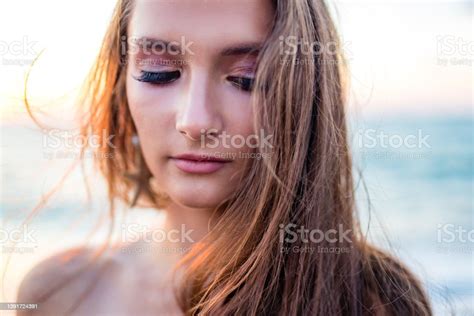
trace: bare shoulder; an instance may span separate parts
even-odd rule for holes
[[[32,303],[37,303],[39,306],[39,311],[32,313],[23,313],[18,315],[47,314],[50,312],[61,310],[71,305],[72,301],[87,290],[93,283],[99,274],[102,267],[107,266],[94,249],[82,247],[78,247],[62,251],[51,256],[43,260],[33,267],[25,276],[20,285],[17,296],[17,302]]]
[[[47,258],[35,266],[25,277],[20,286],[17,297],[17,302],[38,304],[38,310],[18,313],[18,315],[69,315],[122,314],[129,309],[141,311],[141,307],[160,309],[171,304],[175,308],[169,287],[168,272],[169,268],[166,260],[156,260],[157,253],[148,247],[147,243],[135,242],[127,245],[115,245],[102,252],[89,248],[76,248],[63,251]],[[145,314],[152,314],[151,310],[147,310]],[[157,297],[161,297],[161,301],[156,301]]]

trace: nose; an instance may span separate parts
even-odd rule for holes
[[[186,91],[183,92],[182,102],[179,106],[176,121],[176,130],[180,132],[183,136],[192,141],[196,141],[200,140],[201,135],[217,135],[222,131],[223,127],[222,119],[219,113],[218,105],[216,101],[216,95],[209,77],[204,71],[193,73],[187,86]]]

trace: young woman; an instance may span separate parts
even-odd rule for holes
[[[19,290],[18,301],[38,303],[40,307],[33,313],[46,315],[431,315],[430,305],[420,282],[397,260],[367,243],[358,228],[350,154],[346,130],[344,64],[338,37],[327,8],[322,0],[225,0],[119,0],[96,64],[87,83],[85,103],[90,107],[82,130],[84,135],[105,135],[96,149],[96,161],[107,181],[112,213],[118,201],[154,207],[167,215],[163,227],[159,228],[169,236],[164,241],[154,238],[102,249],[79,248],[60,253],[39,264],[26,277]],[[140,251],[146,244],[185,251]],[[186,238],[170,238],[171,233],[186,231]]]

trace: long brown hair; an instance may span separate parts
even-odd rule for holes
[[[177,297],[182,310],[188,315],[373,315],[379,314],[404,315],[431,315],[431,308],[421,284],[399,261],[369,244],[361,233],[356,215],[352,162],[347,132],[345,106],[346,85],[345,66],[338,35],[327,7],[323,0],[272,0],[274,11],[273,27],[258,57],[258,68],[251,98],[256,113],[254,130],[263,129],[274,137],[270,155],[264,155],[262,160],[249,159],[249,170],[232,196],[218,206],[218,220],[207,236],[193,247],[177,268],[182,274],[181,285],[177,290]],[[113,135],[112,144],[103,142],[97,149],[96,162],[107,181],[111,210],[116,201],[132,202],[133,183],[123,175],[138,169],[135,158],[141,154],[132,145],[132,136],[136,131],[128,108],[125,83],[127,57],[123,48],[134,0],[119,0],[96,63],[85,86],[86,117],[82,125],[82,135],[99,134]],[[341,226],[349,230],[347,237],[333,241],[322,239],[317,245],[318,249],[346,249],[342,252],[306,251],[281,251],[286,246],[305,248],[304,240],[298,239],[289,245],[281,228],[290,226],[327,232]],[[291,53],[281,53],[281,39],[294,37],[301,43],[318,43],[323,47],[333,44],[334,49],[311,54],[303,52],[301,47]],[[151,203],[158,208],[163,206],[159,193],[147,184],[141,193],[139,203]]]

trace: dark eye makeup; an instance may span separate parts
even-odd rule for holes
[[[254,80],[253,78],[243,77],[232,76],[228,76],[227,79],[230,82],[235,86],[240,89],[244,91],[249,92],[251,91],[253,86]]]
[[[174,71],[162,72],[158,72],[140,71],[140,75],[137,77],[135,77],[135,79],[141,82],[143,82],[155,84],[165,84],[170,83],[180,78],[181,74],[180,70],[176,70]]]
[[[181,73],[178,69],[174,71],[162,72],[158,72],[140,71],[140,75],[134,78],[138,81],[157,85],[161,85],[168,84],[180,78]],[[228,76],[226,79],[237,88],[241,90],[247,92],[251,92],[254,81],[253,78],[233,76]]]

